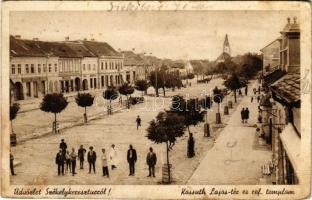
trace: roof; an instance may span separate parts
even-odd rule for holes
[[[144,65],[145,63],[144,59],[139,55],[134,53],[135,52],[129,51],[123,51],[120,53],[124,54],[124,65],[127,66],[133,66]]]
[[[278,80],[285,75],[285,72],[280,69],[277,69],[273,70],[269,72],[264,75],[264,82],[266,85],[270,85],[276,81]]]
[[[260,50],[261,52],[266,48],[270,46],[275,42],[283,39],[280,37],[279,37],[277,38],[271,42],[261,49]]]
[[[72,41],[60,42],[42,41],[34,40],[18,39],[13,36],[10,36],[10,55],[16,57],[20,56],[39,57],[53,56],[62,57],[78,58],[87,57],[110,56],[120,56],[120,54],[111,47],[111,46],[104,42],[86,41],[80,42],[82,41]]]
[[[107,43],[106,42],[88,41],[83,41],[83,43],[87,49],[97,56],[121,56],[121,54],[119,53],[114,49]]]
[[[276,100],[282,102],[280,103],[285,103],[289,105],[296,105],[300,104],[300,73],[288,73],[282,78],[270,86],[271,89],[274,94]]]
[[[224,52],[222,52],[220,56],[216,59],[217,63],[219,61],[224,61],[230,59],[231,59],[231,57],[228,53]]]

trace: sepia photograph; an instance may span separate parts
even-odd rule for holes
[[[311,15],[311,10],[307,3],[287,4],[284,9],[275,9],[273,2],[271,9],[248,9],[229,9],[229,4],[215,4],[208,4],[181,2],[177,4],[167,4],[168,2],[131,2],[100,2],[86,9],[71,8],[70,2],[42,7],[29,2],[25,9],[14,9],[8,4],[4,25],[7,31],[3,33],[3,67],[1,76],[3,96],[2,117],[2,166],[6,165],[8,178],[3,178],[9,186],[1,186],[8,196],[20,198],[84,198],[99,194],[98,198],[148,198],[148,191],[156,195],[148,199],[168,198],[234,198],[238,194],[240,199],[307,198],[310,193],[311,115],[311,90],[310,77],[311,55],[310,19],[305,18],[303,13]],[[129,196],[119,190],[119,195],[114,189],[120,187],[142,188]],[[178,187],[172,196],[167,193],[172,186]],[[241,185],[253,187],[251,191]],[[157,186],[168,190],[158,191]],[[205,187],[211,185],[220,187]]]

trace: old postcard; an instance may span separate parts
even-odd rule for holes
[[[128,1],[119,2],[81,1],[8,1],[2,3],[1,106],[1,196],[8,198],[46,198],[153,199],[300,199],[309,198],[311,182],[311,5],[307,2],[248,2]]]

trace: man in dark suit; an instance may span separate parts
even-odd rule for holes
[[[59,147],[62,151],[65,156],[66,153],[67,145],[64,141],[64,139],[61,139],[61,143],[60,143]]]
[[[89,164],[89,173],[91,173],[91,167],[93,167],[94,174],[95,172],[95,167],[96,157],[96,153],[97,152],[93,151],[93,147],[92,146],[88,148],[91,150],[89,151],[87,157]]]
[[[154,178],[155,176],[155,167],[157,160],[156,154],[153,152],[153,148],[151,147],[150,146],[150,151],[147,155],[146,161],[149,168],[149,173],[148,177],[151,177],[152,174]]]
[[[58,176],[62,175],[60,174],[64,175],[64,169],[65,155],[64,156],[63,151],[64,150],[60,149],[56,156],[56,163],[58,166]]]
[[[83,148],[83,145],[81,145],[78,151],[78,157],[80,161],[80,169],[83,169],[83,165],[85,153],[86,153],[86,149]]]
[[[129,169],[130,171],[129,176],[134,176],[135,172],[135,163],[137,160],[137,156],[135,148],[134,150],[131,144],[129,147],[129,149],[127,153],[127,160],[129,164]]]
[[[14,176],[16,175],[14,171],[14,157],[12,153],[11,154],[11,149],[10,151],[10,167],[11,175]]]

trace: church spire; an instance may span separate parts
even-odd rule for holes
[[[231,55],[231,51],[229,42],[228,37],[228,35],[226,34],[223,46],[223,53],[227,53],[227,54]]]

